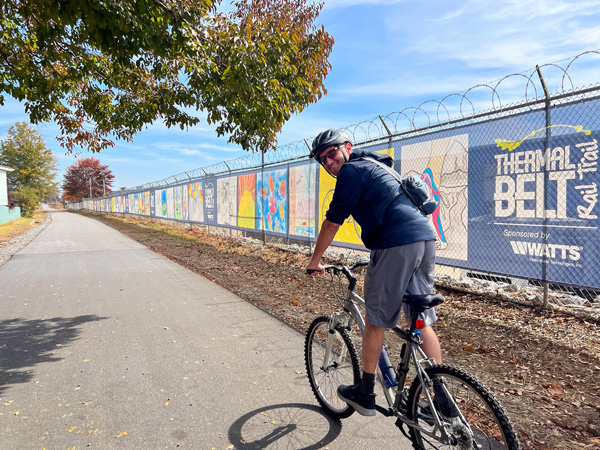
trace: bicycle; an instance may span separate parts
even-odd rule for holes
[[[427,357],[421,348],[422,340],[419,329],[425,325],[418,317],[420,313],[443,302],[442,295],[406,295],[403,300],[411,306],[410,327],[405,329],[397,326],[391,330],[403,340],[399,363],[395,369],[390,362],[385,345],[380,358],[377,377],[388,407],[376,404],[376,410],[385,416],[397,418],[396,425],[412,443],[415,450],[447,448],[477,450],[520,450],[520,444],[508,416],[491,391],[473,375],[462,369],[447,364],[436,364],[435,360]],[[360,381],[361,373],[357,351],[349,333],[357,326],[362,336],[365,322],[359,308],[364,308],[364,299],[354,292],[358,279],[351,271],[369,264],[367,260],[349,266],[323,266],[331,276],[334,295],[343,301],[343,310],[335,312],[330,316],[319,316],[310,324],[305,341],[305,361],[310,384],[318,402],[330,416],[339,419],[348,418],[355,410],[336,395],[339,384],[355,385]],[[409,386],[407,377],[412,366],[415,375]],[[343,276],[348,280],[346,293],[341,292],[339,286],[344,286]]]

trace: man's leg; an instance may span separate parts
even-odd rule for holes
[[[376,373],[378,363],[383,345],[385,328],[374,325],[367,321],[363,338],[363,370],[368,373]]]
[[[442,364],[442,355],[440,343],[437,336],[435,332],[431,326],[427,326],[420,330],[423,341],[422,349],[429,358],[434,358],[437,364]]]
[[[338,389],[338,396],[352,406],[358,412],[363,415],[371,416],[375,416],[375,399],[374,388],[379,357],[381,353],[383,344],[385,328],[374,325],[367,322],[365,328],[365,332],[363,336],[363,375],[361,383],[355,386],[341,385]]]

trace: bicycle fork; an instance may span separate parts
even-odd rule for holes
[[[349,321],[340,318],[340,316],[345,313],[334,313],[329,322],[329,327],[325,351],[322,369],[327,372],[331,367],[336,368],[339,364],[344,362],[344,358],[348,355],[348,350],[344,340],[340,341],[342,346],[339,353],[339,360],[334,360],[331,364],[331,358],[337,325],[349,326],[344,323]]]

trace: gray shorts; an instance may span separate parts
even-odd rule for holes
[[[365,286],[366,317],[369,323],[382,327],[389,328],[395,326],[402,308],[406,317],[410,317],[410,308],[401,302],[405,294],[420,295],[433,293],[435,262],[435,241],[423,241],[390,248],[371,251],[369,264],[366,271]],[[436,321],[437,317],[433,308],[422,313],[421,318],[425,320],[425,326],[430,325]]]

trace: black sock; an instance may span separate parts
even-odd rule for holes
[[[375,380],[375,373],[368,373],[363,371],[363,375],[362,380],[360,387],[360,390],[361,394],[366,395],[373,394],[374,392]]]

